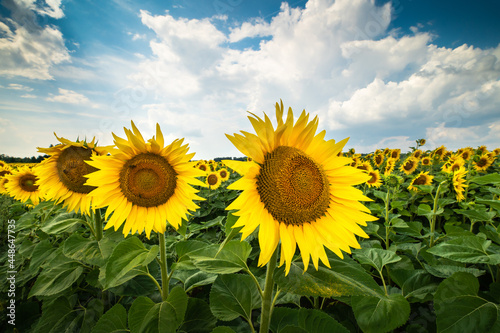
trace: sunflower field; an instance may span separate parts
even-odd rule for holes
[[[443,146],[428,151],[422,138],[406,152],[387,148],[365,155],[345,148],[347,140],[325,140],[325,131],[317,132],[318,120],[304,111],[297,117],[276,103],[276,126],[265,113],[263,119],[253,114],[248,117],[256,133],[225,134],[246,159],[198,161],[183,139],[165,142],[159,125],[152,139],[145,139],[133,122],[123,138],[113,133],[114,146],[100,146],[93,141],[74,141],[56,136],[60,144],[38,150],[50,156],[38,165],[10,165],[0,161],[1,276],[0,327],[17,332],[191,332],[195,333],[266,332],[500,332],[500,148],[489,152],[485,146],[450,151]]]

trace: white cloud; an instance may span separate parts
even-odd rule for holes
[[[98,107],[87,98],[87,97],[82,94],[78,93],[74,91],[61,88],[58,88],[59,95],[54,95],[50,93],[51,97],[47,97],[46,100],[51,102],[55,102],[71,104],[84,105],[90,105],[93,107]]]
[[[31,92],[29,91],[33,91],[33,88],[19,84],[10,83],[7,87],[1,87],[3,88],[15,90],[26,91]]]
[[[28,98],[33,99],[38,97],[35,95],[29,94],[26,94],[19,96],[23,98]]]
[[[70,61],[69,52],[65,46],[62,34],[58,29],[52,26],[46,26],[42,27],[38,25],[36,15],[46,15],[57,19],[65,16],[60,8],[61,0],[48,0],[45,2],[41,2],[33,0],[16,0],[11,3],[12,19],[7,19],[0,24],[0,30],[4,33],[0,35],[0,57],[2,60],[0,64],[0,75],[11,76],[20,76],[32,79],[40,79],[42,80],[53,79],[50,70],[53,66],[61,63]]]

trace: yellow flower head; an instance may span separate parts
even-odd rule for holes
[[[230,172],[225,168],[222,168],[218,170],[219,175],[222,181],[224,181],[228,180],[230,176]]]
[[[61,144],[48,148],[38,148],[38,151],[50,155],[50,157],[44,160],[38,167],[38,174],[40,178],[38,183],[42,190],[46,195],[46,199],[62,202],[67,207],[68,211],[80,212],[89,214],[91,206],[91,198],[86,195],[96,187],[84,185],[87,180],[86,175],[97,170],[86,163],[92,156],[104,154],[113,147],[97,147],[95,143],[95,137],[91,142],[81,141],[73,142],[64,138],[60,138],[54,133],[56,137]]]
[[[487,154],[482,154],[476,162],[474,162],[474,166],[475,170],[480,171],[485,171],[491,166],[494,161],[494,157],[491,157]]]
[[[125,222],[123,229],[124,234],[146,231],[146,236],[150,237],[151,230],[163,234],[166,230],[166,221],[176,229],[178,229],[189,210],[195,210],[199,208],[192,200],[204,200],[196,195],[198,191],[189,185],[205,186],[203,182],[195,178],[205,174],[194,166],[196,162],[189,162],[195,153],[188,153],[188,145],[183,145],[183,139],[177,139],[165,147],[163,135],[157,123],[156,130],[156,136],[146,142],[132,121],[132,130],[124,128],[127,139],[120,138],[113,133],[114,141],[118,149],[112,152],[110,156],[93,156],[92,161],[86,162],[99,170],[87,175],[88,180],[86,185],[98,187],[89,194],[97,207],[107,207],[105,219],[113,212],[104,229],[113,228],[117,229]]]
[[[368,173],[368,174],[371,178],[365,182],[370,187],[375,187],[377,188],[381,186],[382,184],[381,178],[379,170],[370,170]]]
[[[457,201],[463,201],[465,198],[464,193],[463,195],[465,188],[469,186],[465,184],[465,175],[466,175],[468,171],[463,166],[453,173],[453,186],[456,193],[456,197]]]
[[[349,158],[338,156],[348,139],[336,143],[334,140],[324,141],[325,131],[316,134],[318,117],[309,122],[309,115],[304,110],[296,122],[291,108],[283,121],[283,104],[276,103],[277,128],[274,128],[266,113],[263,120],[254,114],[248,117],[256,133],[241,132],[244,134],[225,135],[244,155],[251,157],[254,162],[223,161],[227,166],[244,176],[227,188],[243,191],[226,209],[239,211],[233,214],[240,217],[233,227],[241,227],[242,239],[246,238],[258,227],[258,236],[260,248],[259,266],[265,265],[270,259],[281,240],[281,264],[286,263],[286,275],[289,271],[294,254],[298,245],[306,271],[311,257],[316,270],[320,259],[329,268],[329,263],[324,247],[328,248],[342,258],[341,250],[350,253],[350,247],[360,248],[355,236],[368,237],[358,225],[366,225],[366,221],[376,220],[367,208],[358,201],[370,200],[352,185],[363,183],[370,178],[364,171],[348,166],[353,161]]]
[[[384,158],[384,154],[380,153],[376,154],[375,154],[373,158],[373,163],[378,167],[380,167],[384,161],[385,157]]]
[[[15,199],[20,201],[24,203],[30,200],[33,205],[38,205],[38,204],[43,196],[43,193],[40,189],[37,183],[39,179],[37,173],[36,169],[31,169],[28,167],[23,167],[16,171],[11,174],[6,176],[6,180],[4,184],[6,191]]]
[[[208,189],[214,190],[218,188],[221,185],[222,181],[222,180],[218,172],[211,172],[207,174],[205,184],[210,188]]]
[[[417,185],[429,185],[431,184],[434,177],[435,176],[429,175],[429,172],[421,172],[413,179],[408,188],[410,190],[416,191],[419,189],[414,186]]]
[[[390,158],[396,161],[399,160],[401,151],[400,149],[395,149],[391,150],[390,154]]]
[[[401,164],[400,169],[402,171],[406,174],[408,175],[412,173],[416,170],[417,167],[419,162],[418,159],[417,159],[413,157],[409,157]]]

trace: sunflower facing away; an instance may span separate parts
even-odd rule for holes
[[[465,188],[469,186],[465,184],[466,180],[465,179],[465,175],[466,175],[468,171],[463,166],[453,173],[453,186],[456,194],[456,198],[459,202],[465,199],[464,192]]]
[[[32,204],[36,206],[39,204],[41,197],[43,197],[43,193],[37,184],[37,182],[39,179],[36,168],[33,170],[28,167],[23,167],[17,171],[15,171],[11,174],[6,176],[6,180],[4,183],[5,188],[10,195],[15,199],[20,201],[24,203],[30,199]]]
[[[409,190],[417,191],[419,189],[413,185],[429,185],[431,184],[434,177],[435,176],[429,175],[429,172],[421,172],[413,179],[408,187],[408,191]]]
[[[359,202],[371,200],[352,186],[364,182],[370,178],[366,173],[358,169],[348,166],[352,162],[350,158],[338,156],[348,139],[337,143],[333,140],[325,141],[325,130],[315,135],[318,124],[317,116],[309,123],[309,115],[304,110],[295,123],[293,113],[290,107],[286,120],[283,120],[283,104],[276,103],[277,126],[275,130],[270,119],[264,114],[264,120],[254,115],[248,117],[257,135],[242,131],[243,134],[225,135],[243,154],[252,158],[254,162],[224,161],[227,166],[244,176],[227,188],[243,191],[226,209],[230,210],[235,209],[239,219],[233,227],[241,227],[242,239],[246,238],[259,226],[258,237],[260,247],[259,266],[267,264],[281,240],[281,249],[280,264],[286,263],[286,274],[288,274],[298,244],[306,271],[311,257],[316,270],[319,259],[330,268],[324,246],[343,258],[341,250],[350,253],[350,247],[360,248],[355,236],[368,237],[358,225],[366,225],[366,221],[376,221],[367,208]]]
[[[166,222],[178,229],[189,210],[195,210],[199,207],[192,200],[204,200],[195,194],[199,192],[190,185],[206,186],[195,177],[203,176],[204,172],[194,167],[195,163],[190,161],[194,153],[187,154],[189,148],[187,144],[182,145],[183,139],[177,139],[165,147],[163,135],[158,124],[156,126],[156,136],[146,142],[132,121],[132,131],[124,128],[128,140],[118,137],[113,133],[114,141],[118,149],[112,152],[110,156],[93,156],[91,161],[87,163],[99,170],[88,175],[86,185],[98,187],[88,194],[92,197],[93,202],[98,208],[107,206],[105,219],[113,212],[107,223],[105,229],[113,227],[117,230],[126,220],[123,229],[124,234],[146,231],[146,235],[149,239],[151,231],[162,233],[166,231]]]
[[[89,214],[91,206],[91,198],[86,195],[95,188],[84,184],[87,180],[84,175],[98,170],[84,162],[90,160],[91,156],[106,154],[111,147],[97,147],[95,143],[95,137],[91,142],[81,141],[73,142],[64,138],[60,138],[54,133],[57,139],[61,144],[48,148],[42,148],[38,147],[38,151],[50,155],[50,157],[44,160],[38,167],[38,174],[40,178],[38,183],[42,190],[46,195],[46,199],[62,202],[64,206],[67,206],[68,211],[79,212]]]

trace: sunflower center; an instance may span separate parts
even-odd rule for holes
[[[220,176],[223,178],[225,178],[227,176],[227,172],[223,170],[220,172]]]
[[[29,192],[33,192],[38,190],[38,185],[35,185],[35,181],[37,180],[37,177],[33,175],[29,174],[22,176],[19,181],[19,184],[23,191]]]
[[[371,177],[369,181],[367,182],[370,184],[372,184],[376,182],[377,180],[377,176],[375,172],[370,172],[369,174]]]
[[[126,162],[121,170],[119,181],[122,192],[129,201],[136,205],[144,207],[152,207],[159,206],[167,202],[174,193],[176,186],[176,178],[177,174],[173,168],[165,158],[159,155],[152,153],[141,153]]]
[[[381,155],[377,155],[375,158],[376,165],[377,164],[381,164],[382,160],[382,156]]]
[[[414,182],[413,184],[416,185],[425,185],[427,178],[425,175],[420,175]]]
[[[477,165],[480,167],[484,167],[487,163],[487,160],[484,158],[480,158],[478,162],[477,161]]]
[[[62,151],[62,152],[57,161],[56,167],[57,167],[59,177],[62,183],[71,191],[79,193],[88,193],[96,187],[85,185],[87,178],[83,176],[98,170],[98,169],[91,166],[84,161],[89,160],[93,152],[89,149],[72,146]]]
[[[412,169],[414,164],[414,162],[413,161],[409,161],[405,163],[404,168],[404,169],[408,171]]]
[[[260,198],[268,212],[278,221],[290,225],[301,225],[305,223],[312,222],[324,215],[329,205],[329,185],[327,177],[321,166],[314,161],[307,155],[297,148],[285,146],[279,146],[272,152],[267,154],[257,179],[257,188]]]
[[[218,177],[216,175],[212,174],[210,175],[209,175],[207,179],[207,183],[211,186],[216,185],[218,181]]]

